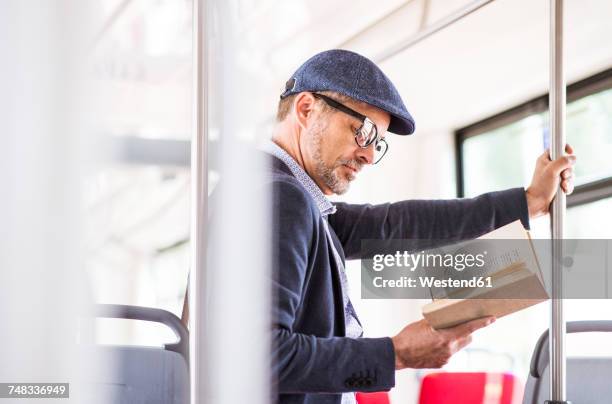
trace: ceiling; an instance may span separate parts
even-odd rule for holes
[[[548,0],[497,0],[464,19],[387,61],[382,66],[397,84],[414,115],[420,132],[435,132],[451,130],[471,123],[547,92],[549,84],[549,19]],[[612,66],[612,23],[612,2],[604,0],[586,0],[582,1],[566,1],[565,34],[565,68],[568,84]]]
[[[549,2],[545,0],[496,0],[436,34],[382,62],[380,66],[396,84],[417,121],[418,133],[443,132],[464,126],[547,92],[549,76]],[[295,9],[270,8],[259,18],[268,24],[267,30],[256,24],[249,33],[258,32],[252,39],[263,48],[268,68],[280,86],[299,63],[317,51],[335,47],[344,47],[374,58],[384,50],[416,34],[420,28],[432,24],[473,2],[440,0],[414,0],[408,2],[378,1],[373,11],[371,1],[354,2],[334,1],[335,9],[322,11],[326,2],[308,2],[308,8],[298,2],[277,2],[294,4]],[[612,2],[605,0],[567,0],[565,21],[566,77],[570,83],[612,66]],[[295,15],[298,11],[297,4],[301,4],[300,23],[287,26],[270,22],[283,20],[282,15]],[[274,29],[276,41],[263,41],[264,35],[271,35]]]
[[[379,64],[396,84],[417,121],[417,133],[444,132],[466,125],[546,92],[548,84],[548,0],[496,0],[449,27]],[[270,122],[280,89],[299,64],[318,51],[339,47],[355,50],[371,58],[473,2],[466,0],[334,0],[285,1],[279,0],[236,0],[216,9],[212,21],[217,50],[213,57],[232,56],[232,79],[240,83],[237,94],[248,99],[237,104],[245,131],[262,130]],[[160,127],[176,127],[174,137],[189,129],[189,80],[191,74],[189,1],[104,0],[100,14],[115,20],[99,46],[107,60],[124,60],[129,68],[118,69],[121,73],[144,70],[146,77],[128,78],[128,84],[109,73],[115,88],[122,93],[117,113],[108,115],[119,129],[131,127],[125,120],[132,116],[153,122],[166,116]],[[566,70],[568,82],[572,82],[612,66],[612,23],[612,2],[605,0],[566,0]],[[174,94],[178,110],[167,106],[168,94]],[[127,104],[140,106],[128,110]]]

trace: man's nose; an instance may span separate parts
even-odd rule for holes
[[[374,158],[374,144],[370,144],[367,148],[363,148],[359,147],[357,151],[357,159],[363,164],[373,164]]]

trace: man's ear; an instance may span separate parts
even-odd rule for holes
[[[303,92],[298,94],[294,101],[293,109],[297,123],[299,124],[302,129],[304,129],[309,126],[309,120],[313,117],[316,99],[311,93],[307,92]]]

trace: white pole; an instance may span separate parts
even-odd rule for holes
[[[208,87],[206,78],[208,57],[207,53],[205,11],[208,1],[204,0],[193,0],[193,90],[192,94],[193,110],[193,120],[191,142],[191,263],[189,282],[189,294],[190,366],[190,388],[191,404],[197,404],[204,403],[205,387],[204,379],[206,375],[205,368],[206,361],[204,345],[204,325],[202,319],[204,307],[207,233],[206,228],[208,205],[208,171],[207,167],[208,111],[207,105]]]
[[[237,403],[264,404],[272,401],[270,372],[271,360],[270,322],[271,286],[269,236],[269,205],[263,175],[264,157],[246,140],[254,129],[249,113],[260,94],[257,90],[258,81],[249,76],[249,43],[240,37],[244,23],[244,11],[238,0],[194,0],[195,105],[192,164],[193,192],[192,226],[193,260],[190,279],[191,381],[192,404],[230,404]],[[220,180],[213,190],[207,182],[208,174],[213,172]]]
[[[105,398],[98,386],[90,382],[110,370],[105,364],[94,361],[87,349],[94,327],[87,321],[92,301],[86,269],[86,237],[87,212],[83,187],[90,178],[93,160],[101,156],[89,148],[92,134],[92,105],[97,95],[90,81],[87,48],[91,34],[93,6],[91,2],[14,0],[2,0],[0,5],[0,148],[2,155],[0,162],[0,314],[2,342],[0,346],[0,402],[79,403],[103,403]],[[54,391],[24,383],[63,383]]]
[[[550,378],[550,403],[566,403],[566,365],[565,342],[566,326],[564,318],[562,293],[563,289],[563,283],[561,259],[563,255],[562,246],[564,235],[564,219],[566,203],[565,194],[559,189],[551,205],[552,261],[552,286],[551,317],[549,333],[550,337]],[[551,159],[556,159],[564,154],[565,140],[565,121],[566,87],[564,72],[563,47],[563,0],[550,0],[550,105],[551,139]]]

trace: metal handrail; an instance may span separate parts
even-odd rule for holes
[[[98,318],[107,318],[124,319],[139,320],[160,323],[169,327],[179,339],[176,342],[164,345],[164,349],[179,353],[189,364],[189,335],[187,330],[176,315],[165,310],[155,308],[138,306],[113,304],[95,304],[93,310],[94,316]]]
[[[188,295],[190,340],[190,395],[192,404],[204,403],[205,394],[205,378],[210,376],[205,374],[205,331],[202,319],[205,297],[205,284],[207,233],[208,205],[208,93],[209,85],[207,79],[210,66],[208,58],[210,22],[212,20],[210,0],[193,0],[193,97],[194,101],[191,150],[191,176],[192,180],[191,189],[192,200],[191,207],[191,266],[189,278],[189,291]]]
[[[550,403],[566,403],[566,363],[565,340],[566,328],[562,295],[563,287],[562,244],[564,236],[564,221],[566,206],[566,199],[563,191],[558,190],[550,208],[550,217],[552,241],[552,293],[550,317],[550,378]],[[550,158],[554,160],[564,155],[565,141],[565,120],[566,88],[564,71],[563,38],[564,27],[563,20],[563,0],[550,0],[550,97],[551,143]]]
[[[388,48],[382,52],[374,56],[372,60],[377,63],[380,63],[422,41],[432,35],[444,29],[460,20],[478,10],[482,7],[492,2],[494,0],[476,0],[454,13],[436,22],[403,41]]]
[[[544,371],[550,360],[548,345],[549,341],[549,330],[542,333],[535,346],[530,364],[530,375],[535,378],[540,378],[544,373]],[[612,321],[606,320],[599,320],[595,321],[575,321],[567,323],[567,333],[603,332],[612,332]]]

